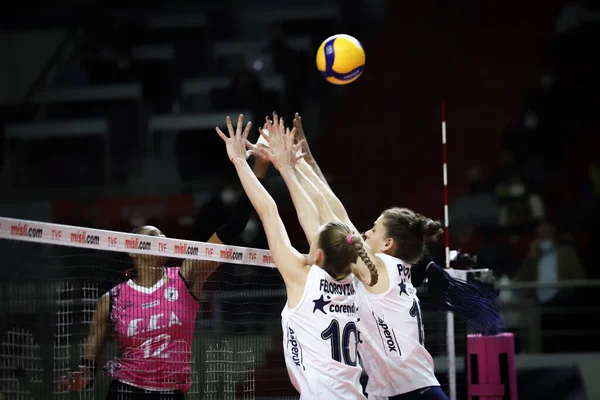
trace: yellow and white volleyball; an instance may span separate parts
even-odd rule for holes
[[[328,82],[338,85],[344,85],[353,82],[362,74],[365,63],[365,53],[363,47],[357,39],[349,35],[343,34],[337,34],[326,39],[317,50],[316,61],[317,68]]]

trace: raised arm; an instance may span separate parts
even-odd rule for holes
[[[316,163],[312,157],[305,157],[297,162],[295,167],[298,174],[306,178],[307,182],[321,195],[315,195],[314,200],[316,204],[321,204],[318,210],[331,218],[331,213],[338,219],[352,228],[355,233],[359,232],[351,221],[342,203],[325,181],[325,179],[319,169],[315,169]],[[371,260],[372,265],[376,266],[379,271],[382,271],[384,278],[380,279],[380,287],[387,285],[388,280],[386,276],[383,272],[386,271],[384,262],[380,259],[366,243],[362,243],[363,254],[357,261],[358,274],[362,277],[366,277],[370,276],[370,267],[363,261],[367,259]],[[300,117],[296,114],[294,125],[296,129],[303,131]],[[308,147],[304,145],[305,138],[300,139],[301,148],[306,152]],[[324,198],[327,206],[321,205]],[[307,187],[303,181],[303,187]],[[306,191],[311,192],[310,188]],[[368,282],[369,285],[374,282]],[[367,257],[362,257],[366,254]]]
[[[325,185],[329,187],[328,183],[314,157],[306,140],[301,117],[298,112],[296,113],[293,122],[293,127],[297,129],[297,134],[296,138],[299,143],[303,141],[302,146],[302,150],[305,154],[304,160],[308,163]]]
[[[358,233],[358,231],[352,223],[342,203],[327,184],[322,180],[311,166],[306,162],[297,162],[296,167],[322,195],[337,218],[352,228],[354,232]]]
[[[313,202],[298,180],[294,168],[296,161],[301,157],[298,153],[301,144],[294,145],[295,129],[286,132],[283,119],[278,118],[277,114],[273,113],[274,121],[272,122],[267,119],[267,128],[269,132],[268,137],[261,128],[260,133],[267,140],[269,148],[261,150],[279,171],[288,189],[297,213],[298,219],[306,236],[308,243],[311,244],[314,237],[321,225],[319,218],[319,214]]]
[[[239,198],[229,219],[211,235],[207,242],[209,243],[233,245],[245,228],[254,209],[245,191],[242,191]],[[182,264],[180,272],[183,278],[196,298],[200,299],[201,294],[204,284],[215,271],[220,263],[213,261],[186,259]],[[256,156],[253,168],[253,173],[261,183],[266,175],[270,162],[265,158]]]
[[[250,121],[242,133],[243,117],[240,114],[235,132],[230,119],[227,117],[227,125],[229,136],[225,135],[220,129],[216,128],[217,132],[226,144],[227,153],[237,172],[243,187],[254,208],[262,222],[273,260],[281,274],[288,288],[297,286],[299,284],[304,285],[308,271],[308,266],[304,257],[297,250],[292,247],[287,232],[279,215],[276,203],[257,178],[247,163],[246,140],[251,127]]]
[[[295,171],[298,180],[316,207],[319,217],[319,221],[321,225],[327,224],[328,222],[335,221],[339,221],[339,219],[334,213],[322,192],[318,190],[316,186],[310,181],[298,166],[298,164],[305,163],[307,162],[302,159],[297,161],[297,165]]]

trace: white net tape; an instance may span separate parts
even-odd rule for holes
[[[267,272],[278,277],[268,250],[206,243],[0,217],[0,237],[15,260],[7,261],[6,265],[13,265],[17,268],[8,272],[0,295],[2,316],[18,313],[37,320],[27,322],[26,326],[33,326],[44,333],[31,333],[16,321],[0,332],[3,338],[0,356],[0,388],[6,399],[73,398],[69,393],[60,393],[57,388],[60,377],[71,371],[83,353],[84,341],[99,300],[108,287],[114,286],[114,281],[104,277],[97,266],[102,260],[114,261],[115,253],[155,255],[181,259],[206,260],[239,265],[231,270],[233,282],[226,291],[214,286],[203,292],[199,314],[194,332],[191,387],[186,398],[225,399],[294,398],[282,360],[279,313],[285,301],[285,290],[280,280],[264,280]],[[436,372],[446,392],[454,394],[463,384],[462,372],[465,332],[461,324],[447,323],[444,313],[428,312],[425,298],[424,315],[428,349],[435,358]],[[77,399],[103,399],[103,392],[109,384],[109,378],[99,377],[98,384],[79,392]],[[13,284],[11,274],[16,275],[39,258],[48,274],[17,279]],[[56,246],[83,252],[68,257],[81,257],[67,263],[65,255],[56,256],[48,249]],[[110,359],[117,351],[115,342],[109,342],[105,348],[104,359]],[[43,384],[45,371],[51,371],[52,384]],[[454,276],[466,280],[466,271],[453,271]],[[66,274],[66,264],[75,271],[75,276]],[[259,282],[259,287],[249,287],[249,282]],[[42,317],[50,309],[52,317]],[[267,268],[247,268],[240,265]]]

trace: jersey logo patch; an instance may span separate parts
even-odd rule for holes
[[[178,298],[178,292],[175,288],[169,287],[171,288],[166,288],[164,294],[165,294],[165,298],[170,301],[176,301]]]
[[[314,313],[318,310],[322,312],[322,313],[326,315],[327,313],[325,312],[324,307],[330,303],[332,302],[330,301],[325,300],[323,295],[321,295],[319,299],[313,300],[314,304],[313,313]],[[328,298],[330,298],[329,295]]]

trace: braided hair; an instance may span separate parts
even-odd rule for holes
[[[358,235],[353,234],[352,229],[347,225],[338,221],[333,221],[325,225],[321,230],[318,241],[319,248],[322,250],[324,257],[322,268],[334,278],[338,280],[343,279],[352,273],[360,277],[356,267],[356,262],[359,256],[367,266],[371,274],[370,286],[374,285],[378,279],[377,271],[375,265],[369,257],[364,248],[362,238]]]
[[[364,243],[360,235],[349,235],[348,237],[350,242],[353,246],[358,256],[364,263],[368,267],[371,277],[369,282],[369,286],[374,286],[378,281],[378,272],[375,265],[368,255],[364,247]],[[355,275],[360,276],[360,273],[357,271],[355,266],[350,268],[352,268]]]

